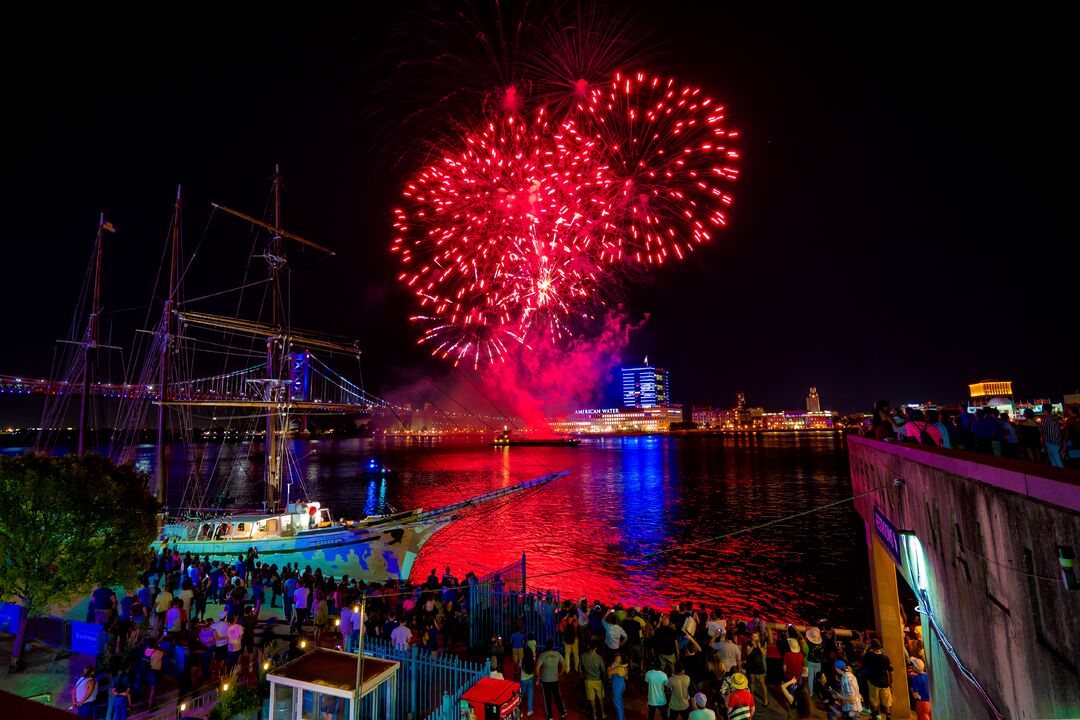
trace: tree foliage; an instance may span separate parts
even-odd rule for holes
[[[146,566],[149,548],[157,532],[158,503],[150,493],[146,475],[97,455],[55,457],[28,455],[0,459],[0,592],[4,599],[18,599],[31,617],[47,609],[53,603],[88,593],[95,585],[131,585]]]

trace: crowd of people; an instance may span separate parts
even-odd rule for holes
[[[417,586],[393,581],[369,584],[356,579],[324,577],[320,570],[260,562],[255,547],[230,562],[183,554],[164,545],[152,557],[139,585],[119,597],[113,589],[98,585],[89,598],[87,620],[102,625],[106,640],[99,666],[89,668],[73,687],[72,708],[79,716],[125,720],[131,707],[153,708],[161,675],[175,677],[181,696],[203,684],[235,673],[241,682],[257,682],[257,666],[268,653],[283,660],[322,644],[355,652],[363,624],[366,638],[382,638],[402,651],[418,643],[434,652],[447,652],[465,640],[463,601],[471,574],[462,582],[448,573]],[[261,621],[259,616],[265,604],[281,612]],[[360,595],[366,596],[366,613],[359,612]]]
[[[72,708],[81,716],[125,720],[131,707],[153,707],[161,675],[174,677],[181,693],[234,674],[237,683],[258,683],[258,665],[270,655],[284,661],[320,644],[356,652],[362,628],[365,642],[377,638],[403,652],[417,645],[435,653],[468,652],[468,594],[475,577],[470,573],[461,582],[448,569],[440,576],[434,569],[424,582],[366,583],[357,579],[324,577],[320,571],[260,562],[255,548],[229,562],[181,554],[165,546],[156,553],[139,586],[118,597],[110,588],[97,587],[91,595],[88,615],[102,625],[108,642],[98,667],[90,667],[74,687]],[[494,676],[503,676],[504,657],[519,683],[526,717],[542,705],[545,718],[567,717],[560,681],[567,676],[578,684],[592,717],[625,719],[624,695],[635,682],[647,696],[649,715],[675,720],[743,720],[753,715],[758,704],[783,703],[789,717],[808,717],[814,701],[836,718],[856,718],[865,706],[890,718],[893,666],[874,637],[865,642],[858,632],[841,638],[824,619],[811,627],[780,626],[757,619],[733,620],[718,609],[684,603],[667,612],[639,607],[563,602],[553,629],[541,638],[527,632],[523,616],[508,637],[494,636],[487,650]],[[906,667],[919,694],[914,707],[930,712],[921,645],[912,635]],[[260,622],[260,612],[265,604],[282,612]]]
[[[544,718],[568,717],[560,679],[568,674],[577,680],[581,700],[593,720],[604,720],[610,707],[616,720],[626,719],[624,696],[630,683],[637,683],[647,698],[647,720],[658,717],[670,720],[744,720],[756,714],[757,707],[779,702],[790,718],[809,718],[815,704],[834,718],[857,718],[868,708],[873,716],[891,717],[894,668],[876,636],[865,641],[857,631],[840,637],[825,619],[810,627],[780,626],[757,619],[735,621],[718,610],[683,602],[668,612],[639,607],[608,606],[583,600],[577,606],[565,601],[558,617],[561,653],[549,638],[540,649],[536,638],[524,632],[524,623],[509,637],[510,657],[521,688],[523,712],[529,718],[542,703]],[[914,631],[908,634],[904,662],[914,693],[910,702],[920,718],[930,718],[929,693],[922,642]],[[493,675],[502,676],[502,644],[497,637],[490,648]]]
[[[1037,414],[1030,408],[1024,409],[1019,418],[1012,418],[1007,410],[989,406],[978,408],[974,413],[965,411],[948,412],[936,409],[890,408],[887,401],[880,401],[864,429],[866,435],[886,442],[904,442],[936,446],[941,448],[967,450],[995,456],[1047,463],[1055,467],[1080,467],[1080,405],[1066,405],[1064,419],[1059,418],[1048,403],[1043,405],[1043,412]]]

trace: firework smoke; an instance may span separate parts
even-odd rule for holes
[[[422,329],[420,340],[436,356],[480,371],[483,385],[497,390],[515,412],[533,426],[554,410],[587,400],[626,346],[633,325],[623,312],[612,309],[636,277],[692,252],[727,225],[731,185],[738,176],[737,132],[726,125],[725,108],[701,89],[656,74],[620,72],[617,63],[634,52],[628,38],[577,5],[575,22],[508,23],[499,11],[492,33],[481,29],[483,15],[462,13],[444,34],[463,49],[474,43],[480,52],[461,50],[439,58],[462,58],[444,81],[447,97],[473,98],[473,107],[443,125],[453,129],[431,137],[423,166],[406,181],[401,205],[394,209],[394,251],[402,263],[399,280],[415,297],[419,308],[412,318]]]

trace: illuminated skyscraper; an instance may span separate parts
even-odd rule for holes
[[[810,387],[809,394],[806,400],[806,407],[808,412],[820,412],[821,408],[820,398],[816,389],[816,387]]]
[[[641,366],[627,367],[622,367],[622,406],[627,408],[669,407],[671,402],[668,371],[648,365],[646,357],[646,363]]]

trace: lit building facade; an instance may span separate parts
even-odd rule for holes
[[[969,384],[969,389],[972,402],[973,405],[981,406],[989,404],[992,399],[997,398],[1002,398],[1010,401],[1013,400],[1013,393],[1011,381],[994,380],[985,380],[977,383]]]
[[[622,408],[638,408],[669,407],[671,402],[669,375],[666,370],[650,366],[646,363],[641,366],[621,368],[622,380]]]
[[[829,411],[812,411],[805,412],[793,411],[763,413],[763,430],[798,430],[831,429],[836,426],[836,413]]]
[[[549,422],[551,429],[560,433],[596,434],[634,432],[648,433],[667,432],[672,424],[682,421],[682,407],[678,405],[669,405],[665,407],[586,409],[577,410],[567,418]]]
[[[806,406],[807,412],[821,412],[821,404],[819,395],[816,387],[810,387],[808,396],[806,402]]]

